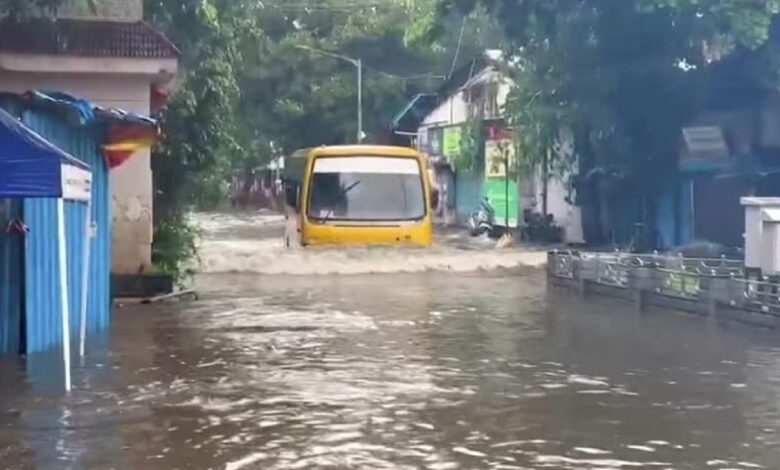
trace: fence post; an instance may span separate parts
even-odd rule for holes
[[[648,305],[648,298],[654,286],[655,272],[654,268],[644,267],[635,267],[631,270],[630,287],[635,293],[635,306],[639,312],[646,312]]]
[[[716,319],[718,315],[719,305],[725,300],[723,297],[728,290],[728,279],[713,277],[708,280],[707,290],[703,292],[706,296],[708,318]]]
[[[558,250],[554,250],[552,251],[548,251],[547,256],[547,272],[548,276],[555,276],[555,268],[558,256]]]
[[[590,272],[593,268],[592,264],[592,260],[587,260],[581,256],[578,256],[573,264],[573,270],[575,279],[577,283],[577,293],[582,299],[586,299],[588,296],[588,285],[587,281],[591,274]]]

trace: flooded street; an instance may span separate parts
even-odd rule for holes
[[[284,275],[414,273],[430,271],[464,272],[521,266],[540,267],[546,263],[546,253],[540,249],[532,250],[524,249],[492,250],[496,242],[485,238],[471,239],[462,231],[450,231],[439,234],[437,243],[431,248],[370,248],[350,247],[295,249],[288,249],[283,246],[283,216],[262,213],[241,215],[215,214],[199,216],[197,222],[203,228],[202,241],[200,245],[201,272],[213,274],[237,273],[244,274]]]
[[[565,469],[778,469],[780,460],[780,343],[776,333],[744,328],[714,326],[698,319],[666,313],[636,314],[632,309],[608,304],[583,304],[558,292],[546,292],[544,273],[537,267],[544,254],[517,249],[498,251],[453,235],[430,252],[356,249],[285,253],[277,236],[280,221],[271,216],[202,216],[204,272],[197,280],[199,302],[127,307],[115,311],[113,328],[102,343],[91,343],[88,358],[74,370],[74,391],[69,397],[62,394],[58,359],[0,360],[0,469],[44,468],[153,469]]]

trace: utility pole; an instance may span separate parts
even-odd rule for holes
[[[362,108],[363,80],[363,68],[362,59],[356,59],[329,51],[315,48],[305,45],[295,45],[296,48],[345,61],[353,65],[357,68],[357,137],[357,143],[362,143],[364,134],[363,131],[363,112]]]

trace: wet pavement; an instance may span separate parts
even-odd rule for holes
[[[534,268],[520,267],[485,272],[428,272],[364,275],[307,276],[210,273],[197,278],[201,302],[124,308],[115,312],[113,329],[104,341],[92,341],[86,363],[76,365],[73,394],[66,397],[60,391],[59,361],[45,357],[0,361],[0,468],[259,469],[715,469],[780,469],[780,341],[776,333],[740,327],[723,328],[693,318],[662,312],[640,316],[630,309],[611,304],[582,304],[560,292],[546,292],[543,273]],[[204,244],[226,239],[208,226]],[[228,231],[242,241],[239,228]]]

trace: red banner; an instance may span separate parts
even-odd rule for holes
[[[103,148],[106,159],[109,169],[113,169],[122,165],[137,152],[142,149],[151,148],[156,142],[159,136],[158,129],[148,126],[123,123],[124,124],[113,124],[108,128],[107,142]]]

